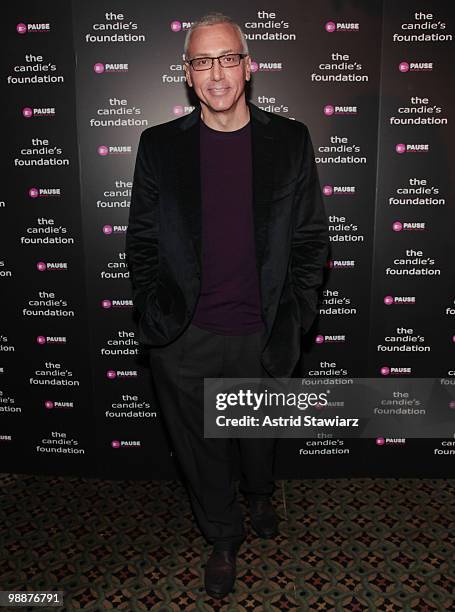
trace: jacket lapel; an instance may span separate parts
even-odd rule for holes
[[[199,118],[200,110],[197,106],[192,112],[181,120],[180,127],[176,142],[176,185],[178,192],[178,204],[183,220],[183,225],[188,231],[195,251],[195,255],[200,269],[202,265],[201,250],[201,194],[200,171],[200,155]]]
[[[177,184],[179,189],[179,206],[184,219],[184,223],[189,230],[199,267],[202,268],[201,219],[200,147],[199,124],[200,108],[196,107],[189,115],[182,119],[176,153]],[[273,162],[274,140],[268,124],[270,120],[266,113],[253,104],[249,102],[252,137],[253,202],[254,233],[256,253],[256,261],[259,278],[263,260],[264,247],[266,243],[267,231],[273,182],[274,160]]]
[[[274,176],[273,177],[275,167],[273,154],[274,150],[274,139],[269,126],[270,119],[263,111],[253,104],[249,103],[251,121],[252,139],[253,196],[253,212],[257,268],[259,281],[261,281],[261,271],[264,259],[264,250],[267,240],[268,225]],[[262,304],[264,302],[263,286],[261,282]]]

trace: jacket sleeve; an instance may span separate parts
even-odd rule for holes
[[[317,314],[318,291],[323,282],[323,271],[328,257],[329,243],[328,224],[323,202],[310,134],[304,124],[303,156],[299,174],[295,205],[295,221],[291,247],[291,274],[294,291],[300,303],[301,325],[303,333],[308,332]]]
[[[151,157],[150,144],[146,144],[146,136],[142,131],[139,142],[135,165],[131,197],[128,226],[126,233],[126,257],[132,283],[132,292],[133,304],[141,314],[145,311],[147,297],[149,293],[155,290],[158,267],[159,205],[158,198],[159,194],[156,167],[153,163]]]

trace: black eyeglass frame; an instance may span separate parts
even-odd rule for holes
[[[216,59],[218,60],[221,67],[226,68],[231,68],[239,66],[242,59],[243,59],[249,54],[241,53],[230,53],[228,54],[224,54],[220,56],[214,57],[201,57],[193,58],[190,60],[184,60],[189,64],[193,70],[198,71],[203,71],[212,69],[213,65],[213,61]],[[240,61],[236,64],[229,66],[222,66],[220,60],[220,59],[224,57],[228,57],[231,56],[238,56]],[[211,63],[209,67],[196,69],[194,68],[192,63],[197,60],[202,60],[200,59],[211,60]]]

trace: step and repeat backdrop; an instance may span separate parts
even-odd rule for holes
[[[59,0],[42,3],[20,0],[7,9],[2,20],[2,124],[0,216],[0,284],[2,300],[0,327],[0,470],[139,479],[176,477],[177,472],[152,388],[146,353],[137,340],[125,246],[135,155],[141,130],[189,114],[195,102],[185,83],[182,62],[183,39],[192,22],[213,9],[227,13],[244,28],[254,67],[248,98],[263,109],[306,123],[312,136],[330,227],[331,251],[317,325],[306,340],[298,375],[307,377],[436,378],[455,384],[454,105],[453,70],[454,9],[451,1],[338,0],[222,3],[152,3],[141,0],[100,2]],[[452,476],[455,457],[455,426],[448,426],[447,436],[370,439],[329,438],[280,440],[276,468],[280,478],[363,476]],[[388,416],[394,411],[412,420],[420,414],[405,398],[383,412]],[[454,402],[448,406],[447,423],[455,422]]]

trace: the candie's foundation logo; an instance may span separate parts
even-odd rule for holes
[[[52,118],[56,116],[56,112],[55,108],[40,108],[24,107],[21,112],[23,117],[28,119],[33,118]]]
[[[359,23],[349,22],[341,22],[327,21],[324,25],[325,31],[329,33],[338,32],[358,32],[360,28]]]
[[[50,31],[51,27],[50,23],[21,23],[16,24],[16,32],[21,35],[28,33],[46,33]]]
[[[426,222],[408,222],[394,221],[392,225],[392,229],[394,232],[409,231],[424,231],[426,228]]]
[[[49,188],[33,187],[28,188],[28,196],[33,199],[43,197],[61,197],[61,188]]]
[[[416,296],[396,296],[387,295],[383,299],[384,304],[388,306],[393,305],[414,305],[416,302]]]
[[[428,153],[430,149],[430,145],[427,143],[399,143],[395,145],[395,149],[396,153],[400,154],[409,153]]]
[[[398,65],[398,70],[403,73],[412,72],[426,72],[433,71],[434,66],[434,62],[415,62],[401,61]]]
[[[101,157],[105,157],[111,155],[127,155],[132,153],[132,147],[129,145],[119,145],[115,146],[113,145],[109,146],[105,145],[99,145],[97,148],[97,152]]]
[[[103,234],[108,236],[114,234],[125,234],[128,226],[126,225],[113,225],[107,224],[102,227],[102,232]]]
[[[184,30],[188,30],[191,26],[192,22],[188,21],[173,20],[170,24],[170,28],[172,32],[177,33]]]
[[[93,66],[93,71],[97,74],[103,74],[124,72],[128,72],[129,68],[129,63],[120,63],[96,62]]]
[[[343,115],[354,116],[358,114],[358,110],[357,106],[344,106],[328,104],[323,107],[323,114],[328,117],[335,116]]]
[[[329,197],[339,195],[355,195],[356,191],[356,186],[338,185],[324,185],[322,189],[323,195]]]
[[[108,310],[114,308],[133,308],[133,301],[130,299],[120,300],[122,299],[114,299],[106,298],[101,301],[100,305],[104,310]]]
[[[380,376],[406,376],[412,374],[412,368],[408,367],[399,367],[385,366],[380,367]]]
[[[112,440],[111,443],[111,447],[115,449],[124,448],[140,448],[141,446],[141,441],[139,440]]]

